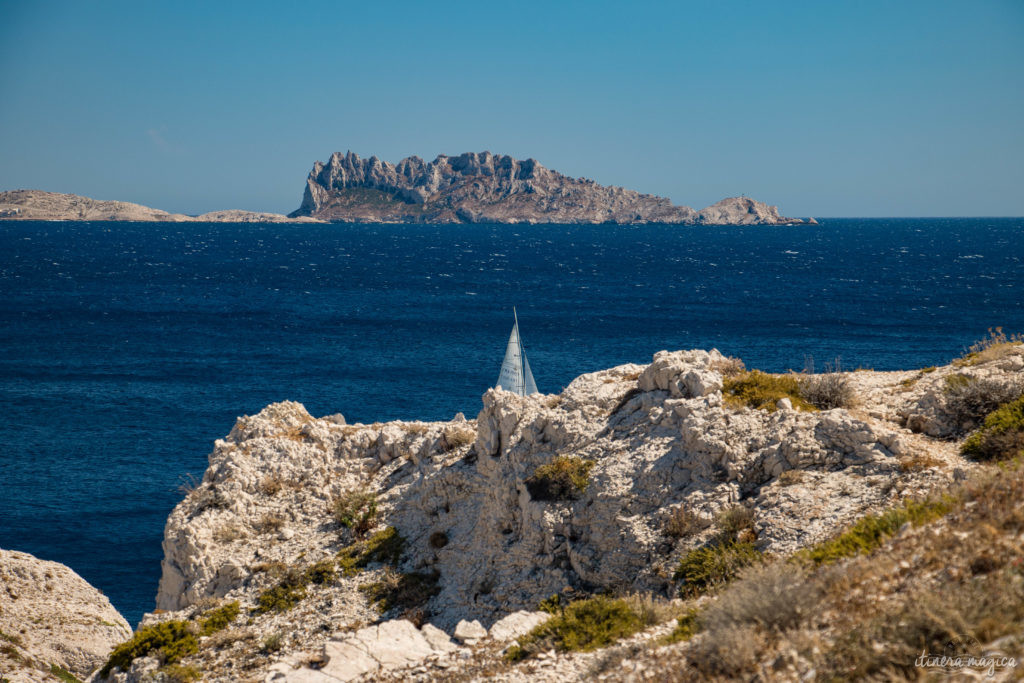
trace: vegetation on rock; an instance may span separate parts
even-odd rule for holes
[[[789,398],[795,409],[807,411],[817,410],[814,406],[803,398],[799,380],[793,375],[773,375],[755,370],[723,379],[723,397],[726,403],[735,407],[748,407],[774,412],[777,408],[777,402],[783,398]]]
[[[541,466],[524,482],[532,500],[548,501],[576,500],[585,491],[589,484],[589,473],[595,462],[575,456],[558,456],[549,463]]]
[[[357,538],[361,537],[373,527],[377,513],[376,494],[364,491],[354,490],[346,493],[337,498],[332,505],[332,511],[335,521],[342,526],[351,529]]]
[[[191,624],[183,620],[172,620],[142,627],[127,641],[114,648],[107,662],[100,671],[101,677],[107,677],[115,667],[127,671],[132,662],[137,658],[155,654],[163,664],[172,664],[184,657],[198,652],[198,642]]]
[[[690,550],[682,558],[674,575],[674,580],[681,581],[680,592],[683,596],[694,596],[726,583],[735,578],[743,568],[762,561],[762,556],[752,543],[728,541],[714,544]]]
[[[918,526],[942,516],[951,509],[952,503],[948,497],[943,499],[915,500],[906,500],[899,506],[879,514],[866,515],[844,532],[805,551],[802,555],[816,564],[826,564],[851,556],[870,553],[907,523]]]
[[[388,565],[397,565],[404,550],[405,540],[392,525],[365,540],[357,542],[343,549],[336,554],[337,565],[345,576],[353,576],[373,562]]]
[[[401,573],[389,567],[380,581],[359,586],[359,590],[383,613],[395,608],[410,610],[420,607],[441,590],[438,586],[439,573]]]
[[[1024,455],[1024,395],[1016,400],[1006,404],[990,413],[979,430],[969,436],[961,448],[961,454],[975,460],[1004,460]]]
[[[548,621],[534,628],[515,645],[510,648],[506,656],[510,661],[517,661],[553,648],[560,651],[589,651],[605,646],[640,630],[644,625],[643,620],[630,606],[626,600],[599,596],[572,602]]]

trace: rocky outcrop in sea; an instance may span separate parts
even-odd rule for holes
[[[441,155],[429,163],[413,155],[393,165],[374,156],[366,160],[350,152],[333,154],[327,163],[316,162],[308,177],[301,207],[289,216],[309,216],[333,222],[518,223],[583,223],[770,224],[801,223],[799,219],[781,217],[777,208],[745,197],[725,199],[699,212],[689,207],[673,205],[669,199],[612,186],[604,186],[585,178],[571,178],[543,166],[534,159],[521,160],[488,152],[467,153],[452,157]]]
[[[280,214],[235,210],[216,211],[196,216],[168,212],[129,202],[98,200],[78,195],[56,193],[37,190],[14,190],[0,193],[0,220],[37,220],[167,222],[257,222],[262,223],[297,222],[318,222],[308,217],[290,218]]]

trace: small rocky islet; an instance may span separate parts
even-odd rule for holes
[[[317,161],[308,176],[300,208],[288,215],[237,210],[217,211],[194,216],[164,211],[128,202],[96,200],[76,195],[32,190],[0,191],[0,220],[38,220],[204,222],[458,223],[638,224],[643,223],[746,225],[798,224],[804,220],[780,216],[777,208],[746,197],[727,198],[700,211],[672,204],[669,199],[612,186],[603,186],[585,178],[571,178],[543,166],[534,159],[521,160],[488,152],[441,155],[429,163],[413,155],[393,165],[374,156],[364,160],[350,151],[331,155],[327,164]]]
[[[340,414],[315,419],[298,403],[281,402],[239,420],[225,438],[216,441],[203,479],[169,515],[155,612],[146,615],[133,635],[105,598],[66,568],[12,552],[0,552],[0,673],[10,681],[90,679],[94,681],[607,680],[725,680],[769,671],[773,680],[912,677],[919,650],[955,627],[971,637],[977,651],[1024,655],[1024,591],[1019,563],[1024,475],[1019,459],[991,465],[992,450],[1024,448],[1024,344],[1001,340],[942,367],[910,371],[767,375],[714,351],[658,352],[648,366],[631,364],[579,376],[561,394],[523,396],[491,389],[476,419],[348,425]],[[996,678],[1011,679],[1016,669],[1003,667]]]

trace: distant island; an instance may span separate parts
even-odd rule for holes
[[[488,152],[467,153],[454,157],[441,155],[429,163],[413,155],[393,165],[374,156],[364,160],[350,151],[333,154],[326,164],[316,161],[308,176],[301,206],[289,215],[236,210],[216,211],[195,216],[168,212],[128,202],[96,200],[76,195],[32,190],[0,191],[0,219],[102,221],[424,223],[501,223],[616,224],[663,223],[694,225],[765,225],[805,223],[802,219],[781,216],[776,207],[745,197],[730,197],[701,210],[675,205],[669,199],[613,186],[604,186],[585,178],[571,178],[543,166],[534,159],[521,160]]]

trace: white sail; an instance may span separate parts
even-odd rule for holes
[[[496,385],[503,389],[521,395],[526,395],[538,392],[536,384],[526,356],[523,350],[519,333],[517,317],[514,309],[514,323]]]

